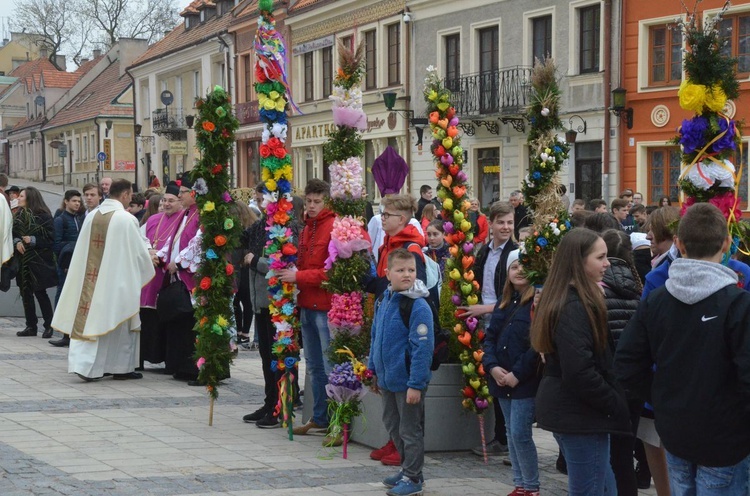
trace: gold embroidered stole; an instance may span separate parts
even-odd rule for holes
[[[91,306],[91,302],[94,294],[105,249],[108,227],[114,212],[110,212],[106,214],[97,211],[92,222],[84,279],[79,300],[76,316],[71,334],[71,338],[81,340],[94,340],[84,336],[83,333]]]

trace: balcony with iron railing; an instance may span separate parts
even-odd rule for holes
[[[237,103],[235,106],[235,113],[240,125],[253,124],[261,122],[258,110],[258,102],[256,101],[249,102]]]
[[[175,108],[168,107],[153,111],[152,116],[152,122],[153,132],[158,135],[163,136],[172,141],[187,140],[187,135],[188,123],[187,123],[185,110],[181,108]]]
[[[492,134],[497,134],[496,119],[511,123],[515,129],[520,130],[524,128],[523,115],[529,103],[531,67],[517,66],[507,68],[444,79],[443,83],[453,94],[453,102],[457,115],[465,120],[490,119],[495,118],[489,124],[482,120],[477,121],[478,125],[485,124]],[[491,123],[495,122],[494,127]]]

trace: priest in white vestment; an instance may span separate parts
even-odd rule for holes
[[[84,380],[91,381],[112,374],[114,379],[139,379],[143,375],[134,371],[139,363],[140,300],[141,288],[153,278],[155,253],[150,251],[148,242],[142,235],[136,218],[125,210],[132,198],[132,185],[128,180],[118,179],[112,183],[109,196],[96,211],[86,217],[74,251],[68,273],[52,323],[53,328],[71,337],[69,353],[69,373],[75,373]]]

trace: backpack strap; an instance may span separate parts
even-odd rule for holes
[[[410,318],[414,302],[414,299],[408,297],[402,296],[399,302],[399,309],[402,321],[407,329],[411,328],[410,327]]]

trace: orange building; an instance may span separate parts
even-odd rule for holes
[[[682,54],[686,48],[676,22],[686,17],[679,0],[631,0],[623,4],[622,87],[627,91],[622,119],[632,109],[632,130],[622,125],[620,151],[621,189],[630,188],[643,193],[645,204],[656,204],[662,196],[669,196],[674,204],[679,198],[678,182],[681,168],[679,147],[668,143],[675,136],[682,121],[693,116],[679,107],[677,94],[678,88],[685,75],[682,68]],[[738,121],[750,122],[750,3],[732,5],[719,24],[727,53],[738,58],[737,77],[741,83],[740,98],[727,104],[724,113]],[[735,165],[744,164],[743,176],[738,191],[743,207],[747,206],[748,191],[747,170],[747,139],[743,139],[745,153],[734,160]],[[705,0],[697,6],[702,20],[718,15],[725,0]]]

